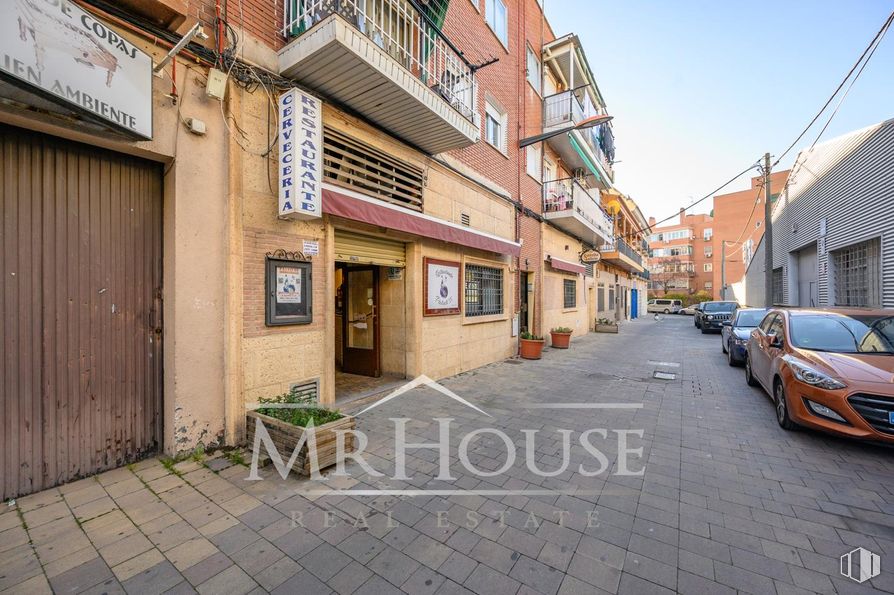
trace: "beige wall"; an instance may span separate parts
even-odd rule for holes
[[[549,265],[545,265],[541,295],[544,334],[548,335],[550,329],[558,327],[571,327],[578,336],[589,331],[586,283],[584,275],[560,272],[553,269]],[[581,242],[544,223],[542,236],[544,260],[549,256],[573,263],[579,262],[579,256],[583,249]],[[564,308],[564,280],[574,280],[577,288],[577,303],[575,308]]]
[[[322,402],[334,403],[334,227],[328,217],[312,223],[277,219],[275,155],[264,155],[275,133],[275,122],[269,118],[269,98],[262,88],[249,93],[230,83],[222,116],[220,102],[206,97],[204,85],[207,69],[178,62],[179,105],[165,96],[171,92],[170,78],[153,78],[154,140],[130,142],[83,132],[62,119],[3,106],[0,110],[0,121],[166,163],[163,204],[164,289],[164,451],[174,453],[243,440],[245,405],[288,390],[293,383],[319,379]],[[408,265],[402,281],[389,281],[383,273],[381,302],[386,320],[382,332],[383,371],[411,376],[423,373],[437,379],[511,356],[516,346],[511,334],[514,280],[508,257],[470,250],[440,242],[416,238],[407,245]],[[327,105],[323,121],[426,170],[425,213],[456,223],[467,212],[472,228],[510,239],[515,238],[513,205],[438,163]],[[470,321],[461,316],[430,318],[422,316],[422,256],[477,262],[504,267],[504,314],[485,321]],[[314,321],[307,325],[269,328],[264,325],[264,269],[266,253],[278,249],[302,251],[303,240],[319,241],[320,255],[312,257],[314,284]],[[207,134],[194,136],[180,122],[188,117],[205,121]],[[162,52],[124,31],[122,35],[160,60]],[[226,131],[225,116],[234,132]]]

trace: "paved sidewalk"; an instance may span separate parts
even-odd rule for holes
[[[851,593],[894,592],[894,449],[844,441],[807,431],[788,433],[776,426],[772,405],[760,391],[746,386],[740,369],[727,367],[716,335],[703,336],[693,329],[691,318],[670,316],[659,322],[649,318],[624,325],[620,334],[575,337],[571,351],[549,350],[540,362],[496,364],[446,380],[442,384],[487,413],[486,417],[428,388],[416,389],[359,417],[357,426],[370,437],[366,459],[373,469],[391,473],[394,455],[392,417],[409,417],[408,442],[436,442],[439,428],[434,418],[452,417],[451,447],[454,454],[464,434],[483,427],[500,428],[517,444],[519,457],[505,472],[483,478],[452,460],[453,482],[438,481],[438,454],[436,450],[410,449],[406,465],[410,479],[398,481],[365,473],[356,463],[348,466],[350,477],[320,482],[279,478],[271,467],[261,471],[265,481],[247,482],[248,468],[224,457],[165,465],[153,459],[19,499],[15,506],[0,508],[0,591],[76,593],[415,593],[502,595],[602,593]],[[594,428],[644,430],[644,439],[630,438],[629,448],[643,447],[642,459],[632,458],[632,470],[646,466],[643,476],[618,476],[618,446],[593,436],[592,443],[606,455],[610,470],[593,477],[579,471],[599,464],[576,440],[580,433]],[[839,575],[839,557],[859,546],[881,555],[882,575],[861,585]],[[547,471],[561,464],[561,429],[573,430],[572,466],[553,478],[535,474],[526,467],[523,429],[538,429],[534,464]],[[469,443],[469,462],[482,471],[500,469],[507,447],[491,435]],[[423,495],[310,495],[310,489],[423,490]],[[641,408],[541,409],[543,403],[642,404]],[[676,374],[672,381],[653,378],[655,370]],[[432,490],[467,490],[460,496]]]

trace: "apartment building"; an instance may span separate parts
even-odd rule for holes
[[[708,214],[687,214],[681,208],[678,221],[674,224],[657,227],[654,216],[649,219],[650,232],[648,242],[652,258],[650,288],[652,294],[658,297],[669,294],[693,294],[701,291],[714,296],[714,219]]]
[[[9,348],[4,363],[6,409],[2,498],[35,491],[161,450],[174,453],[242,441],[246,410],[259,400],[297,387],[326,404],[423,374],[438,379],[512,356],[522,328],[544,335],[554,325],[586,332],[600,312],[620,319],[635,316],[645,288],[641,212],[613,187],[611,125],[564,131],[607,108],[576,36],[554,37],[537,0],[508,1],[304,0],[236,5],[205,0],[78,1],[28,0],[5,25],[0,104],[4,218],[13,257],[3,260],[3,333]],[[78,50],[52,42],[74,23],[101,49],[95,65],[86,64]],[[522,151],[519,140],[551,130],[562,133]],[[581,252],[596,247],[603,261],[590,268],[580,263]],[[167,55],[185,36],[187,43],[176,56]]]
[[[723,287],[741,279],[764,233],[764,176],[751,177],[749,189],[713,196],[713,253],[717,255],[713,268],[714,299],[724,299]],[[771,200],[775,200],[787,182],[789,170],[771,173]],[[722,255],[725,255],[725,270],[722,264]],[[732,298],[732,293],[728,291],[726,297]]]

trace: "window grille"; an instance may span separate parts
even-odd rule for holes
[[[783,292],[783,270],[781,267],[773,270],[773,289],[772,304],[783,304],[784,299]]]
[[[387,202],[417,211],[423,211],[423,181],[424,173],[422,169],[392,157],[370,145],[330,128],[324,130],[324,178],[328,181],[343,186],[356,189]]]
[[[608,293],[608,309],[615,309],[615,289],[610,287]]]
[[[465,316],[472,317],[500,314],[503,314],[503,269],[476,265],[465,265]]]
[[[832,252],[834,271],[835,305],[842,306],[860,306],[879,307],[881,302],[880,281],[880,247],[878,239],[873,239]]]
[[[577,282],[574,280],[567,279],[563,280],[564,290],[564,308],[576,308],[577,286]]]
[[[606,309],[605,304],[605,289],[603,286],[599,286],[597,291],[598,301],[598,307],[597,309],[600,313]]]

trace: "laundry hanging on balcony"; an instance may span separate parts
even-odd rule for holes
[[[570,133],[568,135],[568,140],[573,148],[583,160],[589,170],[596,176],[597,180],[605,183],[605,180],[599,170],[576,140],[574,136]]]

